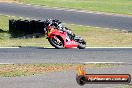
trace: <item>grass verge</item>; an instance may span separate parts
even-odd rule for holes
[[[50,45],[46,39],[44,38],[40,38],[36,39],[36,38],[29,39],[25,39],[11,38],[11,36],[9,32],[9,21],[8,23],[9,19],[21,19],[18,17],[9,17],[2,15],[0,15],[0,47],[7,47],[8,45],[8,47],[12,46],[10,47],[15,46],[32,46],[45,47],[49,47]]]
[[[119,87],[116,88],[132,88],[132,85],[123,85]]]
[[[105,12],[112,13],[123,14],[127,14],[132,15],[132,1],[130,0],[16,0],[19,2],[27,3],[35,5],[49,6],[52,7],[68,8],[77,9],[81,9],[95,11]]]
[[[132,47],[132,33],[126,33],[119,31],[111,29],[108,30],[108,29],[92,27],[80,26],[78,25],[64,24],[68,27],[72,29],[74,33],[80,36],[86,40],[88,48],[89,47]],[[8,17],[6,16],[0,15],[0,47],[4,47],[9,46],[9,47],[14,46],[28,46],[45,47],[49,47],[51,46],[45,37],[41,38],[24,39],[22,39],[10,38],[11,35],[10,34],[8,31],[9,30],[8,26],[9,28],[8,20],[11,19],[13,17]],[[14,19],[18,19],[20,18],[14,17],[13,16]]]
[[[25,76],[29,76],[33,75],[42,74],[50,72],[55,72],[66,71],[73,70],[77,70],[77,67],[80,65],[78,64],[7,64],[3,65],[0,65],[0,77],[10,77]],[[82,63],[83,67],[88,68],[107,68],[120,66],[116,64],[83,64]]]

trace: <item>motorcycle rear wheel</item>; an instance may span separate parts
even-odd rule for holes
[[[81,49],[85,49],[86,48],[86,44],[84,40],[83,42],[78,42],[78,48]]]

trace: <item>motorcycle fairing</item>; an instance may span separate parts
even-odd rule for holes
[[[53,36],[57,36],[57,35],[61,37],[63,39],[64,47],[65,48],[71,48],[78,47],[78,43],[73,40],[67,41],[66,37],[67,35],[67,33],[65,32],[61,32],[58,30],[52,30],[52,33],[48,35],[50,36],[48,37],[51,37],[55,39],[57,39]]]

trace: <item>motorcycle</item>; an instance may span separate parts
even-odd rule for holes
[[[47,38],[51,45],[56,48],[58,49],[67,48],[75,48],[84,49],[86,47],[86,43],[83,39],[79,37],[75,39],[74,38],[70,38],[67,33],[68,32],[64,32],[57,29],[52,26],[48,26],[47,29]]]

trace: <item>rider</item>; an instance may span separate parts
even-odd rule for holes
[[[69,29],[66,27],[63,26],[65,25],[61,24],[63,23],[58,20],[53,20],[49,19],[45,21],[49,24],[47,25],[52,25],[53,26],[59,30],[63,32],[67,32],[68,36],[73,39],[75,38],[75,34]]]

